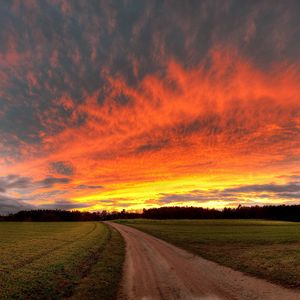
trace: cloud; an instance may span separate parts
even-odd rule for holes
[[[291,193],[286,192],[282,192],[284,193],[280,193],[279,196],[283,198],[289,199],[289,198],[297,200],[298,199],[300,199],[300,195],[299,191],[298,193],[290,192]]]
[[[83,208],[89,207],[91,204],[87,202],[88,203],[78,203],[67,200],[58,200],[53,203],[45,204],[44,204],[37,206],[36,209],[54,209],[69,210]]]
[[[151,143],[143,144],[139,146],[138,147],[135,151],[137,154],[142,153],[154,151],[158,151],[165,147],[167,147],[169,145],[169,141],[167,140],[163,140],[161,141],[156,141],[155,143]]]
[[[71,182],[71,180],[70,178],[62,177],[53,177],[51,176],[46,178],[36,183],[42,187],[46,188],[50,188],[57,184],[67,184]]]
[[[117,199],[130,186],[132,194],[143,204],[146,199],[161,195],[163,203],[194,201],[205,201],[206,197],[227,199],[240,193],[281,193],[297,194],[297,186],[282,187],[267,183],[274,181],[299,181],[294,172],[299,171],[300,147],[299,54],[299,1],[283,1],[270,4],[267,0],[257,2],[208,0],[200,1],[117,1],[73,1],[4,2],[0,4],[0,177],[0,192],[7,194],[17,192],[19,197],[31,198],[36,202],[39,189],[53,189],[53,193],[41,196],[51,202],[59,201],[60,196],[54,192],[60,188],[67,200],[90,195],[94,197],[110,192],[110,197]],[[242,186],[214,193],[177,191],[172,182],[176,180],[189,182],[191,191],[199,190],[199,182],[212,175],[222,178],[224,186],[235,186],[238,181]],[[146,181],[157,185],[146,198],[145,190],[139,189]],[[245,183],[248,174],[253,174],[251,186]],[[278,178],[290,170],[292,178]],[[92,183],[102,182],[105,187],[95,184],[79,184],[83,182]],[[8,178],[7,172],[17,174],[15,178]],[[241,180],[229,182],[236,174]],[[115,200],[115,205],[125,205]],[[209,189],[214,189],[211,181]]]
[[[66,190],[52,190],[48,192],[37,192],[41,189],[47,188],[51,188],[55,185],[60,184],[66,184],[70,182],[70,178],[47,177],[40,181],[35,181],[29,177],[20,176],[13,174],[9,175],[0,177],[0,214],[6,214],[18,212],[18,211],[28,209],[36,209],[38,206],[33,203],[43,201],[48,201],[52,198],[66,193]]]
[[[22,201],[15,198],[4,195],[0,193],[0,215],[5,215],[18,212],[18,211],[28,209],[32,209],[35,207],[27,203],[22,202]]]
[[[11,175],[0,177],[0,193],[4,193],[11,189],[25,189],[31,186],[32,185],[32,181],[31,178],[27,177],[24,177],[12,174],[13,175]]]
[[[206,203],[210,201],[220,201],[224,199],[219,198],[217,193],[213,194],[213,193],[202,191],[191,191],[190,193],[180,194],[160,194],[159,202],[163,204],[180,203],[192,202],[196,202],[199,204]]]
[[[300,182],[290,182],[286,184],[277,184],[273,183],[267,184],[247,185],[233,188],[229,188],[224,190],[225,192],[238,193],[242,193],[263,192],[283,193],[288,192],[300,192]]]
[[[63,161],[58,161],[54,162],[51,162],[50,165],[50,171],[57,174],[62,175],[73,175],[74,173],[74,169],[73,165],[69,162]]]
[[[91,185],[81,184],[73,188],[80,190],[91,189],[102,189],[105,187],[101,185]]]
[[[288,181],[300,181],[300,175],[292,174],[294,175],[282,175],[278,176],[278,178],[290,180]]]
[[[300,182],[289,182],[285,184],[273,184],[275,183],[256,185],[246,185],[223,189],[207,190],[194,190],[187,193],[165,194],[163,193],[159,194],[159,198],[158,203],[164,204],[181,203],[193,202],[199,205],[205,204],[211,201],[223,203],[228,205],[237,204],[237,203],[245,205],[257,205],[255,204],[265,205],[269,204],[274,200],[282,199],[280,200],[284,202],[288,200],[287,204],[291,199],[297,201],[300,197]]]
[[[162,3],[158,1],[139,3],[121,1],[117,7],[108,3],[84,3],[76,0],[65,9],[65,5],[55,1],[28,6],[2,4],[3,17],[1,21],[0,49],[2,82],[1,93],[6,102],[1,111],[3,115],[0,122],[1,134],[6,136],[10,143],[17,143],[16,151],[21,149],[23,143],[30,144],[41,144],[44,138],[53,136],[69,128],[76,128],[88,121],[88,116],[74,108],[82,104],[88,96],[97,95],[97,103],[101,106],[110,101],[118,107],[135,106],[135,100],[132,94],[120,87],[116,88],[111,80],[111,76],[124,79],[129,87],[136,87],[148,77],[158,74],[158,78],[165,78],[170,60],[176,61],[185,69],[191,69],[195,66],[203,65],[208,76],[215,69],[211,54],[217,47],[221,53],[225,48],[236,49],[241,57],[249,57],[256,67],[270,66],[281,61],[283,53],[286,60],[292,64],[297,59],[297,40],[298,3],[292,1],[287,5],[280,3],[270,6],[267,0],[252,4],[233,2],[229,4],[216,1],[205,1],[189,3]],[[163,84],[178,93],[182,92],[182,86],[173,78],[169,78]],[[196,120],[182,130],[192,132],[202,125],[203,120]],[[20,32],[25,29],[31,33],[20,38]],[[230,79],[230,71],[223,74],[221,79]]]
[[[20,176],[13,174],[9,175],[0,177],[0,193],[6,194],[11,192],[13,191],[18,192],[23,194],[32,192],[42,188],[50,188],[58,184],[67,184],[71,182],[71,179],[66,177],[52,177],[52,176],[44,178],[43,180],[38,181],[34,181],[32,178],[28,177]]]

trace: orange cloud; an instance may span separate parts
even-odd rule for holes
[[[74,127],[66,126],[65,119],[57,117],[55,108],[45,111],[41,116],[43,123],[47,126],[57,125],[66,129],[52,135],[41,133],[42,142],[38,147],[26,145],[22,152],[22,160],[2,169],[3,175],[9,169],[11,173],[31,176],[35,180],[48,176],[49,166],[56,162],[67,162],[75,171],[69,174],[72,179],[61,186],[55,186],[55,191],[59,188],[65,190],[64,198],[77,203],[89,203],[90,206],[83,205],[83,209],[94,209],[128,207],[133,209],[167,203],[161,200],[166,195],[177,194],[176,199],[181,199],[182,205],[193,204],[217,207],[234,203],[228,197],[222,201],[222,194],[219,200],[211,196],[211,191],[216,188],[220,190],[237,185],[264,183],[276,180],[276,176],[299,171],[298,165],[292,160],[299,159],[300,149],[300,116],[299,65],[289,66],[283,62],[267,70],[258,69],[250,60],[243,58],[233,49],[223,50],[217,48],[211,51],[207,67],[204,63],[186,70],[177,60],[170,60],[165,75],[148,75],[136,86],[130,86],[125,79],[120,76],[112,77],[103,71],[107,82],[104,94],[102,89],[90,94],[86,93],[84,101],[76,105],[68,94],[57,101],[57,105],[70,112],[69,116],[74,120],[84,118],[83,122]],[[187,201],[182,200],[188,192],[201,189],[207,192],[208,201],[203,201],[204,196],[186,196]],[[104,187],[96,191],[91,185],[100,185]],[[35,200],[33,203],[42,205],[45,200]],[[62,201],[54,195],[49,201]],[[75,188],[84,185],[91,187],[84,189]],[[240,195],[240,201],[245,201],[245,195]],[[99,104],[99,96],[104,97]]]

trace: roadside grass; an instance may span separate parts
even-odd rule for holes
[[[290,287],[300,288],[300,223],[276,221],[252,220],[157,220],[137,219],[135,220],[117,220],[116,222],[134,227],[140,230],[155,236],[205,258],[230,267],[234,269]]]
[[[110,228],[110,238],[101,254],[100,258],[92,267],[89,273],[81,282],[76,288],[73,295],[72,299],[116,299],[118,290],[118,286],[122,276],[122,268],[124,260],[125,254],[125,245],[124,241],[122,237],[118,231],[111,227]]]
[[[111,234],[111,229],[106,225],[99,222],[71,222],[32,223],[28,222],[22,223],[12,222],[8,223],[4,222],[0,224],[0,299],[60,299],[73,296],[76,289],[86,277],[92,273],[93,266],[99,264],[100,261],[106,262],[103,271],[109,273],[112,267],[121,270],[122,264],[121,260],[110,261],[106,247],[113,247],[115,238],[115,234]],[[118,283],[118,276],[117,276],[110,282],[112,289],[112,296],[116,295]],[[99,295],[98,299],[109,299],[105,296]],[[119,243],[123,245],[123,241],[119,239]]]

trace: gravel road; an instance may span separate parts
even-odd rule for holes
[[[290,290],[263,280],[252,277],[194,255],[176,247],[168,243],[130,227],[110,222],[107,223],[117,229],[122,235],[126,242],[126,258],[124,266],[124,274],[119,298],[131,300],[166,299],[181,299],[226,300],[230,299],[247,300],[300,300],[300,291]]]

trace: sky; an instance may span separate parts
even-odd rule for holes
[[[59,0],[13,0],[0,2],[0,214],[12,213],[24,209],[63,209],[89,211],[126,209],[132,211],[161,206],[199,206],[212,208],[235,207],[243,205],[300,204],[300,0],[257,1],[209,0],[184,1],[144,0],[63,1]]]

